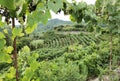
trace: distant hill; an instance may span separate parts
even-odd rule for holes
[[[46,25],[40,24],[38,26],[34,31],[33,33],[40,32],[44,32],[54,29],[54,27],[56,27],[62,25],[63,25],[63,26],[72,24],[72,22],[70,21],[65,21],[58,19],[51,19],[51,21],[50,19]]]

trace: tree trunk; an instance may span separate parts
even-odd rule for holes
[[[16,38],[15,36],[13,43],[13,49],[14,47],[13,52],[13,58],[14,66],[16,70],[16,75],[15,73],[16,79],[16,81],[19,81],[18,73],[18,69],[17,56],[17,49],[16,42]],[[15,28],[15,20],[16,19],[12,18],[12,29]]]
[[[113,48],[113,43],[112,36],[112,32],[110,35],[110,65],[109,63],[110,67],[109,65],[110,69],[111,72],[112,69],[112,54],[113,50],[112,52]]]

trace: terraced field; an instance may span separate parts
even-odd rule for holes
[[[47,41],[46,40],[43,46],[44,48],[48,47],[46,48],[54,48],[59,47],[63,47],[75,44],[78,43],[76,44],[88,45],[92,42],[98,43],[102,40],[104,40],[102,38],[98,36],[99,37],[96,37],[92,34],[68,34],[70,35],[66,35],[63,37],[57,37],[54,39]]]

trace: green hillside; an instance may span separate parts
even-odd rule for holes
[[[52,19],[50,20],[49,20],[47,24],[39,24],[37,28],[35,29],[33,33],[36,32],[34,33],[38,32],[42,33],[43,32],[49,31],[55,29],[53,28],[61,25],[66,26],[67,25],[71,25],[73,23],[70,21],[65,21],[57,19]]]

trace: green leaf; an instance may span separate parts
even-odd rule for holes
[[[12,32],[12,33],[14,36],[18,36],[20,32],[21,34],[22,30],[19,28],[17,28],[15,27]]]
[[[4,34],[1,32],[0,33],[0,39],[1,39],[5,38]]]
[[[51,18],[51,15],[49,10],[46,10],[45,14],[40,13],[41,16],[39,16],[40,20],[43,24],[46,24],[47,23],[49,18]]]
[[[78,9],[85,9],[87,6],[86,2],[82,2],[77,5]]]
[[[22,79],[22,81],[27,81],[28,79],[25,75]]]
[[[36,11],[38,10],[35,11],[31,14],[28,15],[27,21],[28,23],[27,22],[28,26],[30,26],[31,27],[35,25],[36,24],[40,23],[38,22],[43,22],[41,23],[46,24],[49,18],[51,18],[50,11],[49,10],[41,11]]]
[[[4,62],[9,63],[13,62],[12,61],[12,60],[9,54],[2,52],[0,52],[0,63]]]
[[[26,68],[24,77],[22,78],[25,79],[27,78],[27,81],[30,81],[33,75],[34,74],[32,69],[30,68]]]
[[[6,76],[8,79],[12,79],[15,78],[15,68],[14,67],[10,67],[9,71],[6,75]]]
[[[2,77],[1,79],[0,77],[0,81],[3,81]]]
[[[2,30],[4,31],[4,33],[8,34],[8,30],[6,29]]]
[[[46,24],[47,23],[49,18],[51,17],[50,12],[49,10],[41,11],[42,10],[37,10],[35,11],[31,14],[28,15],[27,21],[27,25],[26,32],[29,33],[33,32],[36,27],[37,27],[38,23],[40,23],[40,22],[44,24]]]
[[[0,27],[3,27],[7,24],[1,21],[0,22]]]
[[[7,42],[3,39],[0,39],[0,50],[4,48],[4,46],[6,43]]]
[[[12,63],[12,60],[9,54],[6,54],[4,58],[4,62],[8,63]]]
[[[39,66],[39,63],[37,61],[33,61],[30,65],[30,66],[34,72]]]
[[[37,26],[37,24],[32,25],[34,26],[28,26],[25,30],[26,33],[29,34],[33,32]]]
[[[75,22],[75,18],[71,15],[70,16],[71,21]]]
[[[15,10],[16,9],[15,5],[15,1],[14,3],[15,0],[0,0],[0,5],[1,5],[9,9],[10,10]]]
[[[30,48],[28,46],[24,46],[22,49],[22,51],[26,53],[30,53]]]
[[[54,1],[49,1],[48,3],[48,7],[51,11],[52,9],[56,14],[57,11],[63,7],[63,3],[62,0],[56,0]]]
[[[97,8],[101,7],[103,1],[104,3],[104,0],[96,0],[95,4]]]
[[[2,16],[0,14],[0,21],[2,21]]]
[[[38,11],[42,11],[46,9],[44,4],[43,3],[39,3],[37,6],[36,10]]]
[[[1,73],[0,74],[0,81],[4,81],[1,79],[5,78],[5,75],[7,74],[3,73],[5,74]]]
[[[12,32],[13,36],[14,37],[19,36],[20,37],[24,35],[22,32],[22,28],[17,28],[15,27]]]
[[[7,48],[5,49],[7,53],[11,53],[13,51],[13,47],[11,46],[7,46],[9,47],[5,47]]]

